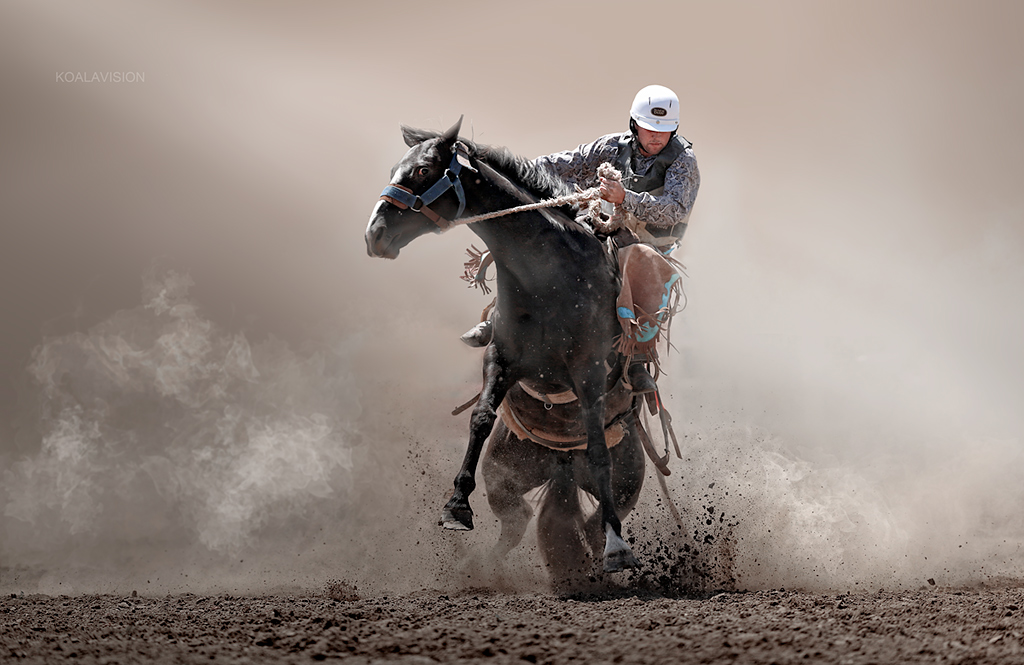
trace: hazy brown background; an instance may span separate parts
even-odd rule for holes
[[[1017,2],[672,2],[631,10],[623,3],[324,3],[4,2],[0,6],[0,552],[0,588],[46,591],[314,585],[329,575],[391,590],[450,583],[452,570],[495,535],[491,524],[468,536],[435,533],[432,522],[450,484],[466,424],[445,414],[473,393],[478,355],[456,341],[485,301],[457,280],[469,231],[421,239],[394,262],[367,259],[361,235],[370,210],[403,148],[399,123],[443,129],[465,113],[464,134],[531,156],[566,148],[624,128],[634,91],[654,81],[674,88],[683,100],[682,133],[694,143],[704,180],[682,250],[689,304],[676,326],[666,386],[688,451],[671,485],[681,504],[696,508],[711,481],[721,508],[739,515],[737,562],[741,586],[853,587],[1022,574],[1024,338],[1024,128],[1024,10]],[[143,72],[140,84],[55,82],[58,72]],[[520,556],[525,581],[543,579],[526,550]],[[160,292],[169,288],[180,310],[161,309]]]

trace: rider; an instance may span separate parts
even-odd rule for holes
[[[690,143],[677,134],[680,113],[678,97],[671,89],[659,85],[648,85],[636,94],[630,110],[629,132],[605,135],[593,142],[572,150],[539,157],[534,162],[549,169],[569,184],[585,189],[599,184],[602,199],[616,206],[616,210],[622,213],[623,223],[639,240],[667,255],[677,246],[685,230],[699,188],[700,178],[695,156]],[[642,363],[648,358],[635,358],[628,371],[631,383],[637,393],[653,392],[658,387]],[[484,346],[491,341],[491,323],[486,319],[461,337],[469,346]],[[622,175],[622,182],[598,176],[598,167],[605,162],[611,163]]]

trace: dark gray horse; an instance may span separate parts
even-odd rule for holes
[[[442,512],[441,524],[448,529],[473,529],[473,515],[468,499],[476,485],[475,474],[486,440],[495,428],[483,469],[491,507],[503,523],[497,553],[503,555],[519,542],[532,513],[522,495],[537,486],[548,485],[537,523],[542,551],[550,566],[566,570],[586,560],[586,549],[597,555],[603,538],[603,570],[613,572],[639,565],[622,535],[620,519],[634,507],[642,484],[645,464],[635,425],[632,394],[621,382],[623,360],[613,349],[613,339],[620,331],[614,312],[620,281],[614,256],[590,228],[573,220],[569,209],[542,209],[472,223],[468,227],[483,240],[495,261],[497,298],[493,316],[493,341],[484,351],[482,392],[472,414],[469,446],[451,498]],[[458,138],[461,121],[443,134],[402,127],[409,150],[392,172],[392,179],[372,213],[365,235],[369,255],[395,259],[402,247],[423,234],[447,229],[464,213],[474,216],[568,193],[562,181],[524,159]],[[527,428],[542,428],[554,418],[577,421],[585,450],[555,450],[515,437],[495,414],[507,395],[507,406],[518,404]],[[577,486],[597,497],[599,509],[584,525],[580,508]],[[621,443],[609,448],[604,437],[607,424],[617,420],[625,432]],[[545,397],[571,391],[579,399],[553,407]]]

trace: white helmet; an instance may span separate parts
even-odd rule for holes
[[[668,132],[677,131],[679,124],[679,100],[675,93],[667,87],[656,85],[650,85],[640,90],[635,97],[630,112],[630,117],[639,126],[651,131],[660,132]]]

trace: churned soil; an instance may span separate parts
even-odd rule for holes
[[[619,594],[614,597],[560,597],[545,594],[513,595],[480,590],[448,595],[425,591],[404,596],[338,599],[338,593],[306,596],[206,596],[189,594],[160,597],[96,595],[69,596],[11,595],[0,599],[0,662],[36,663],[63,661],[90,663],[248,663],[341,660],[352,663],[390,662],[415,664],[462,661],[497,663],[650,663],[661,662],[700,663],[919,663],[1024,663],[1024,587],[1000,587],[822,595],[783,590],[717,594],[708,598],[674,598]]]
[[[671,598],[620,593],[601,597],[561,597],[543,594],[515,595],[480,590],[451,595],[425,591],[398,597],[357,598],[342,587],[306,596],[266,596],[258,597],[179,595],[162,597],[9,595],[0,599],[0,661],[31,663],[66,661],[89,663],[305,662],[331,660],[420,664],[461,661],[495,663],[699,663],[912,663],[917,662],[1024,663],[1024,587],[1010,584],[999,587],[821,595],[781,590],[719,594],[706,598]]]

